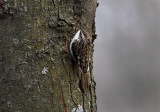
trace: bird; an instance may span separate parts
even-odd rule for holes
[[[79,29],[73,38],[70,43],[70,52],[71,56],[76,63],[77,63],[80,76],[81,76],[79,83],[81,89],[84,93],[89,87],[89,66],[91,58],[91,52],[92,44],[92,40],[90,36],[89,37],[88,33],[80,29],[80,31]]]

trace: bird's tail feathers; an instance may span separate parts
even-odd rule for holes
[[[82,80],[81,78],[81,84],[82,90],[83,92],[87,91],[89,87],[88,80],[88,74],[86,73],[87,74],[82,74],[82,78],[81,76]]]

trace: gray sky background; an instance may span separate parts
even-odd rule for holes
[[[94,64],[94,69],[95,79],[97,83],[96,90],[97,94],[98,112],[160,112],[160,0],[99,0],[100,5],[97,9],[96,18],[96,26],[98,37],[95,41]]]

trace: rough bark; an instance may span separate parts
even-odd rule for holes
[[[92,71],[92,61],[90,66],[91,74],[89,78],[90,80],[90,88],[87,92],[83,93],[80,91],[78,83],[79,81],[78,71],[76,66],[73,66],[69,53],[68,46],[70,42],[77,30],[81,29],[85,29],[91,37],[95,32],[95,26],[94,22],[95,12],[97,5],[97,0],[28,0],[8,0],[6,1],[0,0],[0,111],[3,112],[72,112],[80,112],[84,111],[89,112],[96,112],[96,103],[95,86],[94,77]]]

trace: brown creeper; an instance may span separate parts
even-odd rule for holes
[[[80,86],[83,92],[87,90],[89,85],[88,84],[88,79],[89,67],[91,51],[92,41],[90,36],[85,32],[81,30],[79,30],[75,35],[70,44],[70,52],[71,56],[78,65],[79,69],[79,73],[81,77],[80,82]]]

